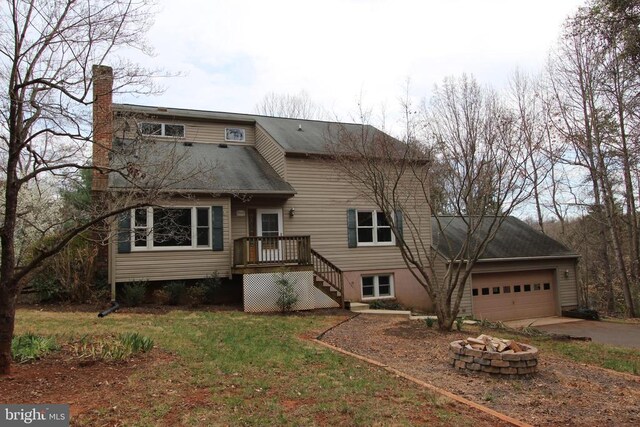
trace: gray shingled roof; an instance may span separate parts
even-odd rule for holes
[[[173,190],[186,190],[198,192],[253,194],[281,194],[289,197],[295,194],[293,187],[282,179],[253,146],[229,145],[225,148],[217,144],[197,143],[188,146],[183,143],[162,142],[158,143],[135,144],[138,149],[137,156],[125,155],[122,158],[124,162],[136,162],[150,180],[156,180],[166,176],[167,188]],[[132,184],[118,174],[110,174],[109,183],[111,188],[130,188]],[[111,160],[116,166],[118,161],[117,157]],[[148,182],[146,186],[155,185],[155,182]]]
[[[489,244],[479,260],[486,261],[494,259],[525,258],[578,258],[576,254],[559,242],[544,234],[534,229],[522,221],[514,217],[508,217],[502,224],[495,237]],[[438,252],[450,259],[459,251],[466,238],[467,227],[462,217],[445,216],[439,217],[443,230],[441,235],[437,221],[432,217],[432,243]],[[480,228],[480,232],[488,230],[490,218],[486,218]]]
[[[264,128],[267,133],[288,153],[320,154],[324,154],[328,152],[328,147],[332,141],[336,141],[340,132],[348,132],[357,135],[362,134],[362,125],[350,123],[342,123],[269,117],[260,116],[256,118],[257,123]],[[377,131],[372,126],[366,125],[365,134],[370,135]]]
[[[362,126],[358,124],[274,117],[257,115],[210,111],[158,107],[124,104],[113,104],[116,111],[138,113],[174,119],[186,118],[204,120],[221,121],[252,124],[257,123],[283,148],[286,153],[307,154],[326,154],[328,142],[336,138],[340,130],[352,131],[357,134],[361,132]],[[369,136],[378,131],[374,127],[366,125],[366,131]]]

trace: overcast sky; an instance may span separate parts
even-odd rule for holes
[[[303,90],[339,118],[349,121],[361,96],[367,106],[378,109],[383,105],[392,117],[409,78],[411,96],[418,100],[428,95],[432,87],[446,76],[470,73],[482,82],[501,88],[515,68],[533,72],[540,70],[556,40],[565,17],[583,4],[585,0],[424,0],[420,1],[386,0],[263,1],[159,0],[160,11],[147,37],[157,52],[152,64],[184,75],[162,82],[167,89],[162,95],[149,98],[123,98],[118,101],[162,106],[238,112],[254,112],[256,104],[269,92],[296,93]]]

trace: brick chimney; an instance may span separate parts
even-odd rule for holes
[[[113,80],[113,71],[111,67],[100,65],[93,65],[92,69],[93,77],[93,165],[97,167],[107,167],[109,164],[109,153],[112,147],[113,133],[113,117],[112,102]],[[99,191],[106,191],[108,187],[108,175],[94,168],[93,172],[92,189],[94,192]]]

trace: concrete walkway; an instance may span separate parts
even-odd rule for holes
[[[551,324],[535,327],[541,330],[552,333],[557,334],[585,337],[591,337],[593,342],[623,347],[640,349],[640,324],[621,323],[605,321],[598,321],[580,320],[576,322],[557,324]]]

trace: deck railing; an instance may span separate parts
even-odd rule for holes
[[[269,264],[296,265],[312,265],[311,253],[310,236],[293,236],[257,237],[245,237],[234,240],[234,267],[245,267]]]
[[[332,288],[339,292],[339,299],[338,303],[344,308],[344,285],[343,272],[336,266],[327,259],[311,248],[311,253],[314,269],[314,274],[322,279]]]

